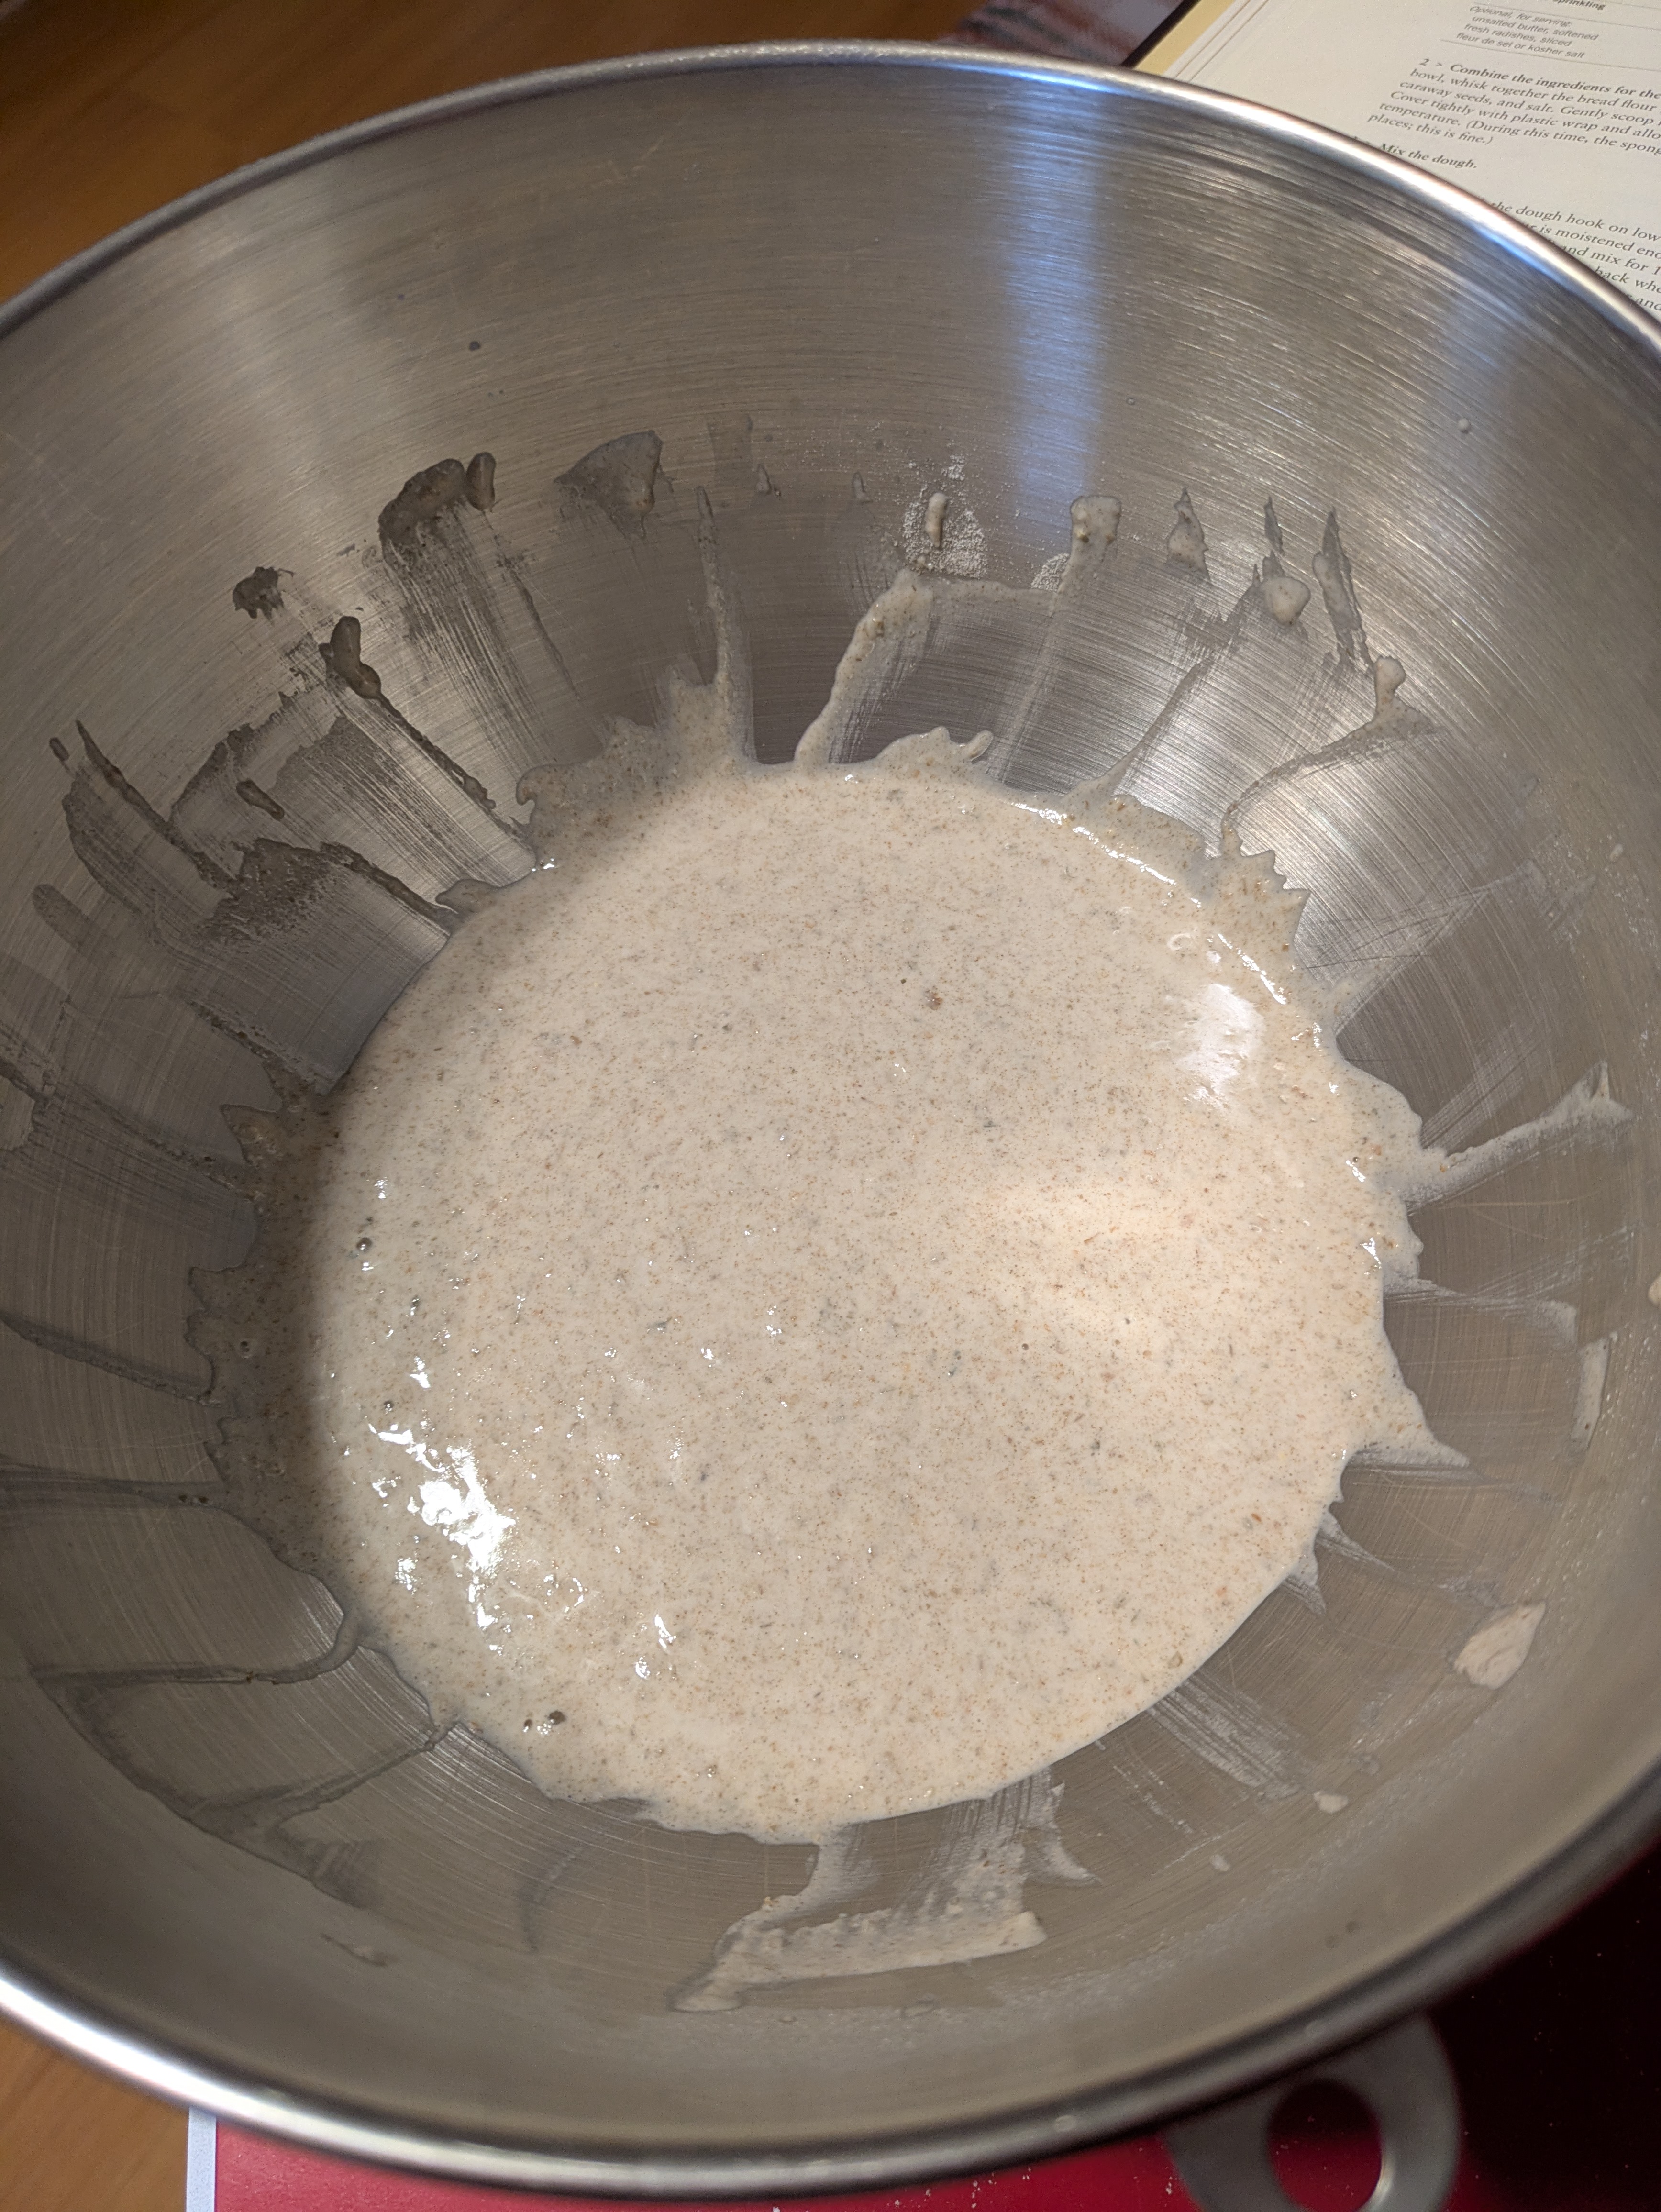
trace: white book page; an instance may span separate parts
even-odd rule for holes
[[[216,2195],[216,2122],[213,2115],[192,2108],[189,2112],[184,2212],[215,2212]]]
[[[1299,114],[1425,167],[1506,210],[1582,258],[1655,312],[1661,313],[1661,0],[1237,0],[1166,65],[1170,75]]]

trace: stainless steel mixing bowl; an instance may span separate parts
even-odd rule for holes
[[[0,563],[5,610],[0,1391],[4,1405],[0,1935],[10,2012],[143,2082],[314,2142],[478,2175],[631,2191],[785,2190],[988,2162],[1152,2119],[1362,2033],[1520,1940],[1639,1844],[1661,1811],[1656,1232],[1661,809],[1661,357],[1655,325],[1582,270],[1448,188],[1317,131],[1185,89],[971,53],[852,46],[657,58],[496,88],[351,131],[215,186],[51,277],[0,317]],[[192,1286],[240,1262],[254,1230],[243,1155],[283,1094],[336,1080],[388,1000],[445,940],[452,886],[523,872],[521,779],[654,712],[669,672],[707,676],[724,606],[764,758],[788,754],[870,599],[905,562],[946,580],[926,646],[891,664],[848,732],[855,750],[930,724],[995,731],[1005,773],[1034,789],[1107,772],[1218,838],[1226,816],[1310,893],[1298,951],[1347,993],[1343,1049],[1399,1086],[1452,1152],[1506,1136],[1419,1212],[1424,1281],[1389,1303],[1389,1328],[1451,1463],[1354,1465],[1314,1563],[1163,1705],[1062,1764],[1058,1832],[1042,1787],[872,1830],[857,1910],[904,1911],[961,1868],[965,1833],[1022,1853],[1039,1946],[872,1978],[802,1977],[724,2011],[678,2008],[733,1923],[806,1885],[810,1850],[663,1832],[630,1807],[555,1804],[462,1728],[443,1733],[333,1602],[225,1509],[218,1423],[259,1423]],[[1470,1638],[1540,1606],[1533,1650],[1508,1683]],[[1269,555],[1314,592],[1291,629],[1268,619],[1258,574]],[[1074,500],[1119,499],[1117,542],[1080,539],[1062,583]],[[1399,656],[1413,714],[1373,721],[1372,655]]]

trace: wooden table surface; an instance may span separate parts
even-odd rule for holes
[[[767,38],[856,36],[931,39],[951,27],[974,0],[0,0],[0,298],[131,219],[251,160],[374,112],[500,76],[624,52]]]
[[[930,39],[950,27],[974,0],[20,0],[0,2],[0,299],[128,221],[242,163],[374,112],[499,76],[621,52],[774,37],[866,36]],[[181,2212],[185,2116],[80,2067],[19,2033],[0,2027],[0,2212]]]

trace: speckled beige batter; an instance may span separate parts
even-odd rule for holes
[[[904,743],[864,770],[752,770],[713,744],[573,787],[545,870],[473,915],[374,1036],[335,1109],[299,1267],[312,1448],[332,1466],[324,1547],[382,1641],[441,1715],[461,1714],[561,1795],[641,1799],[666,1823],[797,1838],[989,1790],[1103,1734],[1180,1681],[1300,1562],[1357,1447],[1429,1442],[1382,1332],[1380,1256],[1411,1240],[1382,1166],[1412,1154],[1417,1127],[1403,1102],[1332,1052],[1287,957],[1293,906],[1259,865],[1234,866],[1199,892],[1171,860],[1123,858],[1136,810],[1107,799],[1016,805],[939,734]]]

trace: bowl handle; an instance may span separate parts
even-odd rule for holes
[[[1419,2014],[1349,2050],[1239,2100],[1166,2128],[1164,2145],[1201,2212],[1299,2212],[1281,2188],[1269,2159],[1269,2131],[1274,2115],[1292,2088],[1317,2081],[1339,2083],[1358,2095],[1375,2116],[1382,2150],[1379,2179],[1362,2212],[1441,2212],[1452,2186],[1460,2151],[1461,2117],[1457,2082],[1436,2031],[1427,2018]]]

